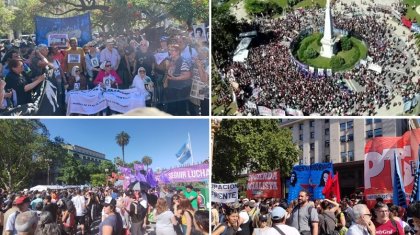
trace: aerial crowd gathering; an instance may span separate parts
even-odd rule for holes
[[[145,234],[170,235],[191,235],[208,234],[209,228],[209,213],[205,199],[199,189],[194,189],[192,185],[187,185],[184,190],[165,186],[146,190],[128,189],[124,190],[120,187],[78,188],[55,190],[25,190],[17,192],[0,191],[0,227],[4,235],[24,234],[29,235],[95,234],[106,235],[141,235]]]
[[[415,69],[418,65],[419,57],[419,50],[415,47],[413,36],[405,33],[402,37],[394,33],[398,26],[391,24],[392,15],[389,9],[375,7],[376,3],[361,2],[364,4],[372,4],[370,14],[362,13],[362,7],[355,4],[348,4],[341,1],[335,1],[335,7],[341,7],[340,11],[335,11],[333,17],[333,24],[335,28],[347,31],[361,37],[368,46],[368,60],[383,68],[381,73],[369,70],[367,64],[360,64],[351,70],[343,72],[334,73],[330,76],[314,74],[307,71],[303,71],[292,61],[290,52],[289,44],[303,30],[309,28],[318,29],[323,27],[324,9],[301,9],[288,13],[284,17],[276,18],[256,16],[249,22],[242,21],[242,32],[256,29],[260,35],[271,35],[267,37],[261,37],[255,46],[251,46],[247,60],[243,62],[235,62],[230,58],[221,58],[215,53],[216,60],[221,64],[219,71],[223,80],[237,83],[239,88],[234,88],[235,98],[228,92],[221,93],[215,104],[227,106],[236,99],[238,106],[238,113],[245,115],[258,115],[258,111],[254,106],[246,104],[251,102],[258,106],[264,106],[270,109],[279,109],[286,110],[290,108],[300,110],[306,115],[314,114],[327,115],[375,115],[384,106],[386,110],[395,109],[395,113],[402,113],[402,103],[413,98],[420,90],[420,84],[414,78],[420,76]],[[356,81],[363,88],[351,89],[343,84],[350,79]]]
[[[383,198],[377,198],[373,207],[369,209],[363,193],[359,192],[339,200],[334,195],[331,199],[311,200],[308,191],[301,189],[296,199],[288,203],[286,199],[255,199],[241,198],[238,202],[225,204],[212,202],[211,215],[211,222],[212,234],[234,235],[232,234],[249,235],[270,234],[277,235],[297,235],[301,234],[306,235],[330,234],[341,235],[375,235],[391,234],[396,235],[420,233],[420,202],[414,202],[406,208],[384,202]]]
[[[205,29],[198,28],[192,32],[163,33],[154,39],[147,35],[136,32],[128,32],[123,35],[109,35],[105,33],[99,33],[94,40],[90,41],[84,45],[80,45],[77,38],[67,39],[66,48],[60,47],[53,43],[48,46],[44,44],[35,45],[31,38],[26,40],[17,40],[1,45],[1,67],[0,72],[2,79],[0,83],[0,112],[34,102],[34,94],[43,81],[49,80],[57,90],[56,99],[58,110],[54,115],[78,115],[84,113],[66,113],[68,94],[73,91],[80,91],[91,90],[97,87],[105,89],[117,89],[126,90],[130,88],[137,89],[143,102],[142,107],[155,107],[172,115],[208,115],[209,104],[208,100],[209,63],[208,56],[209,52]],[[200,83],[200,97],[189,95],[194,83]],[[109,109],[90,115],[109,115],[119,112]]]

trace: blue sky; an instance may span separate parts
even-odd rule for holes
[[[151,166],[153,169],[180,166],[175,155],[182,145],[187,141],[188,133],[190,133],[194,162],[201,162],[209,158],[209,119],[120,119],[40,119],[47,127],[50,133],[51,138],[58,136],[64,138],[65,142],[74,145],[82,146],[105,154],[107,159],[112,160],[119,155],[122,159],[122,150],[115,140],[116,135],[122,131],[128,133],[130,137],[129,143],[125,148],[125,162],[131,162],[135,160],[140,160],[143,156],[147,155],[151,157],[153,161]],[[185,163],[192,163],[190,159]]]

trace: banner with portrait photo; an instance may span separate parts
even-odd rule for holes
[[[68,36],[67,34],[49,34],[48,37],[48,44],[47,44],[49,47],[56,46],[60,48],[67,48],[67,44]]]
[[[308,191],[311,195],[311,199],[323,199],[324,197],[322,191],[328,178],[328,175],[332,174],[333,170],[333,163],[316,163],[311,165],[298,165],[294,166],[291,175],[289,183],[289,187],[288,200],[289,203],[293,200],[297,199],[299,191],[303,189]]]
[[[194,34],[194,38],[197,40],[202,41],[207,41],[206,33],[206,29],[205,24],[201,24],[197,25],[193,25]]]
[[[238,199],[238,187],[236,183],[222,184],[218,184],[212,183],[211,197],[211,201],[213,202],[222,203],[233,203],[237,201]]]
[[[246,194],[248,198],[280,198],[282,194],[281,193],[282,188],[281,187],[281,181],[280,172],[278,169],[277,171],[257,173],[250,173],[248,177]]]
[[[37,16],[35,18],[35,24],[36,44],[40,44],[42,43],[48,45],[48,41],[49,35],[67,34],[69,38],[75,37],[78,41],[78,46],[84,45],[92,40],[90,13],[80,15],[71,17],[61,18],[53,18]]]

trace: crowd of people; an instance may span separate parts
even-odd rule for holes
[[[64,190],[30,191],[26,190],[15,193],[0,190],[0,227],[3,235],[34,235],[94,234],[105,235],[136,235],[153,234],[160,235],[164,234],[183,235],[204,235],[209,233],[209,212],[206,207],[204,197],[199,190],[194,190],[192,186],[188,185],[185,190],[176,190],[164,185],[158,193],[156,189],[138,190],[117,188],[69,189]]]
[[[315,200],[311,200],[307,191],[300,191],[297,199],[288,204],[287,200],[271,199],[266,199],[250,200],[246,198],[241,199],[239,202],[230,204],[221,204],[213,203],[211,211],[211,220],[212,234],[219,235],[219,234],[230,235],[236,234],[245,235],[257,235],[262,234],[273,235],[278,234],[297,235],[301,234],[308,235],[329,235],[333,234],[338,235],[364,235],[387,234],[420,234],[420,202],[416,202],[412,204],[405,210],[401,207],[388,203],[384,203],[382,198],[378,198],[375,205],[369,210],[363,195],[350,198],[345,198],[338,203],[335,197],[331,199]]]
[[[303,70],[293,63],[290,47],[290,43],[296,38],[300,32],[309,28],[318,29],[322,28],[324,24],[324,9],[300,9],[287,14],[283,17],[275,19],[271,18],[256,17],[249,24],[251,28],[255,28],[261,36],[255,40],[250,49],[247,60],[243,63],[230,61],[225,63],[220,69],[223,79],[240,84],[235,90],[239,113],[246,115],[256,113],[255,106],[264,106],[270,109],[292,109],[301,110],[305,116],[316,113],[322,115],[375,115],[382,106],[388,110],[397,105],[401,107],[394,113],[402,113],[401,102],[395,102],[394,97],[401,96],[404,101],[413,99],[416,94],[420,93],[420,83],[415,78],[420,75],[415,73],[419,58],[419,49],[415,47],[412,37],[401,37],[395,34],[396,27],[391,24],[391,14],[360,14],[360,6],[348,4],[336,1],[335,9],[339,4],[342,9],[334,12],[333,19],[335,28],[347,31],[351,35],[355,35],[360,38],[366,43],[368,50],[368,61],[382,67],[382,74],[369,70],[367,65],[361,64],[349,71],[334,73],[330,76],[315,74]],[[218,97],[217,104],[221,105],[226,101],[232,102],[229,92]],[[350,90],[346,84],[345,80],[352,80],[359,84],[361,88]],[[254,107],[247,105],[248,102],[255,103]]]
[[[15,41],[8,44],[0,44],[1,63],[0,68],[0,111],[7,109],[34,102],[34,94],[42,81],[49,80],[57,89],[57,103],[60,110],[59,115],[66,115],[66,93],[75,90],[88,90],[96,87],[125,89],[132,88],[137,88],[146,101],[145,105],[155,107],[172,115],[208,115],[209,104],[208,91],[209,75],[208,42],[201,37],[195,37],[194,34],[182,33],[162,34],[158,39],[148,39],[146,35],[133,34],[119,35],[120,36],[102,34],[84,45],[80,45],[76,38],[70,38],[67,42],[67,48],[60,48],[54,44],[49,47],[44,44],[35,45],[33,41]],[[200,97],[190,95],[192,87],[196,83],[201,85]],[[151,44],[148,40],[154,40]]]

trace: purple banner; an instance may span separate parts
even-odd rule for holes
[[[191,182],[208,181],[209,177],[209,165],[207,164],[199,164],[201,165],[197,165],[185,167],[171,169],[164,172],[163,173],[169,180],[171,183],[184,182]]]
[[[134,164],[134,168],[136,172],[137,171],[144,170],[144,165],[142,164]]]

